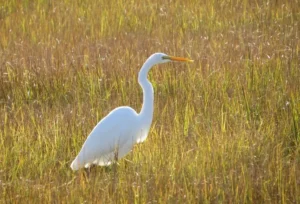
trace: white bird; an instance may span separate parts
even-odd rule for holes
[[[142,142],[146,139],[152,122],[153,115],[154,93],[152,85],[148,80],[147,77],[149,71],[154,65],[173,61],[184,61],[191,62],[192,60],[186,58],[169,56],[163,53],[155,53],[149,57],[143,65],[139,73],[138,81],[142,88],[143,92],[143,104],[140,113],[138,113],[130,107],[126,106],[119,107],[113,110],[96,125],[84,143],[79,153],[70,166],[73,171],[77,170],[83,167],[87,168],[92,164],[103,166],[109,165],[116,160],[121,158],[131,151],[134,145],[134,144]]]

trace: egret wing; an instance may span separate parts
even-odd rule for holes
[[[130,141],[133,145],[136,136],[137,114],[134,110],[129,107],[121,107],[116,109],[111,112],[96,125],[86,140],[80,152],[72,164],[71,167],[77,163],[76,165],[80,167],[88,163],[92,163],[98,160],[102,160],[108,155],[110,155],[115,152],[118,148],[122,148],[122,146],[130,144]],[[111,156],[106,159],[108,163]]]

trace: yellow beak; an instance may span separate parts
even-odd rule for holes
[[[179,57],[171,56],[167,56],[163,58],[168,59],[174,61],[189,62],[193,62],[193,60],[187,58]]]

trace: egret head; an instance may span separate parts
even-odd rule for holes
[[[166,54],[162,53],[154,53],[148,58],[142,67],[139,73],[139,82],[142,83],[143,83],[143,81],[147,80],[147,76],[148,72],[151,68],[152,67],[157,64],[160,64],[173,61],[189,62],[193,62],[194,61],[187,58],[170,56]]]
[[[162,53],[156,53],[151,56],[151,57],[156,63],[161,64],[159,63],[164,63],[174,61],[188,62],[192,62],[194,61],[187,58],[179,57],[170,56],[166,54]]]

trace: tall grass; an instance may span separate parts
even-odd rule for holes
[[[170,1],[109,1],[105,0],[21,1],[7,0],[0,3],[0,199],[1,203],[47,203],[52,202],[73,203],[94,202],[113,203],[300,203],[300,50],[299,28],[300,14],[300,2],[296,0],[261,1],[237,0],[210,1],[206,0]],[[117,165],[107,168],[98,167],[91,169],[89,173],[85,171],[72,172],[69,166],[89,133],[97,122],[116,106],[129,105],[139,111],[142,103],[142,93],[137,80],[137,74],[144,60],[151,54],[160,51],[171,55],[186,56],[195,60],[194,64],[165,64],[154,68],[149,75],[155,90],[155,108],[153,124],[147,140],[138,146]]]

